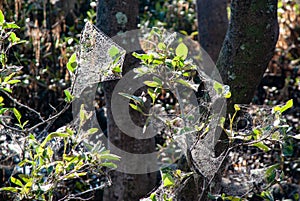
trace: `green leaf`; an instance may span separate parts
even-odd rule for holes
[[[293,107],[293,99],[291,99],[288,101],[287,102],[281,109],[280,112],[282,113],[289,109]]]
[[[241,110],[241,109],[238,104],[234,104],[234,108],[236,112],[237,111]]]
[[[288,111],[288,109],[293,107],[293,100],[291,99],[288,101],[287,102],[284,106],[277,106],[273,107],[273,111],[275,112],[279,111],[281,113],[285,112],[287,109]]]
[[[113,72],[117,73],[121,73],[122,71],[120,65],[115,66],[112,70]]]
[[[16,193],[19,191],[17,188],[13,187],[2,187],[4,188],[0,188],[0,191],[8,191]],[[1,11],[1,10],[0,9],[0,11]]]
[[[100,159],[103,160],[108,160],[119,161],[120,159],[120,157],[114,154],[100,154]]]
[[[14,32],[11,32],[10,37],[9,35],[9,40],[13,43],[15,43],[19,41],[21,39],[19,38],[18,38]]]
[[[96,128],[92,128],[88,130],[89,135],[90,134],[93,134],[97,132],[99,130]]]
[[[70,174],[64,177],[64,179],[72,179],[77,178],[83,176],[84,176],[88,173],[86,172],[82,172],[78,173],[77,172]]]
[[[162,173],[163,186],[165,187],[169,187],[174,185],[175,183],[174,179],[172,178],[171,174],[167,173]]]
[[[294,150],[293,145],[287,142],[285,142],[284,144],[283,142],[282,148],[283,146],[282,153],[285,157],[286,156],[292,156],[294,152]]]
[[[118,53],[119,54],[120,51],[119,50],[117,47],[113,45],[109,50],[109,54],[111,58],[115,57]]]
[[[4,24],[6,25],[6,28],[11,29],[19,29],[20,27],[16,24],[12,22]]]
[[[44,140],[41,144],[40,146],[43,147],[45,147],[46,143],[56,137],[66,138],[71,136],[69,135],[71,134],[66,133],[62,133],[54,132],[52,133],[50,133]]]
[[[152,104],[154,104],[156,100],[157,96],[157,95],[154,91],[153,89],[149,88],[148,87],[147,91],[152,100]]]
[[[13,183],[21,187],[24,185],[22,183],[19,179],[12,177],[10,179],[12,183]]]
[[[0,25],[2,26],[5,21],[5,18],[3,13],[1,9],[0,12]]]
[[[268,183],[270,183],[274,181],[276,177],[276,168],[277,170],[280,166],[279,164],[275,164],[271,166],[267,169],[265,173],[265,177]]]
[[[156,197],[156,193],[154,192],[155,193],[151,193],[150,197],[149,197],[151,201],[157,201]]]
[[[8,84],[12,84],[11,85],[21,82],[20,80],[10,80],[6,83]]]
[[[176,55],[184,59],[186,59],[186,58],[188,54],[188,50],[187,46],[183,43],[180,43],[177,47],[175,51]]]
[[[6,83],[10,80],[12,79],[12,78],[15,74],[16,73],[13,73],[9,74],[9,75],[5,77],[3,81]]]
[[[139,97],[129,94],[125,93],[121,93],[120,91],[119,95],[120,95],[135,102],[136,103],[143,104],[143,99]]]
[[[177,79],[176,82],[181,84],[195,91],[197,91],[197,87],[189,82],[183,79]]]
[[[141,113],[143,113],[142,109],[137,105],[131,103],[129,104],[131,108]]]
[[[157,82],[157,84],[158,82],[161,87],[163,84],[162,80],[159,78],[155,76],[153,77],[153,81]]]
[[[81,126],[86,119],[87,118],[86,115],[84,107],[84,104],[82,104],[80,108],[80,122]]]
[[[117,169],[117,165],[111,162],[104,162],[106,163],[102,163],[99,165],[106,167],[115,169],[116,167]]]
[[[70,91],[66,89],[65,91],[64,89],[65,97],[66,95],[65,101],[68,103],[72,102],[72,101],[74,98],[74,96],[70,94],[72,93],[68,92]]]
[[[74,73],[76,69],[77,65],[77,62],[76,53],[73,53],[69,59],[67,64],[67,68],[70,72]]]
[[[21,117],[22,117],[20,112],[15,108],[13,108],[13,112],[19,123],[21,122],[20,119],[21,121]]]
[[[265,152],[267,152],[271,149],[262,142],[259,142],[254,144],[251,146],[256,146],[257,147]]]
[[[222,94],[223,92],[223,85],[221,83],[217,82],[215,82],[213,87],[218,94]]]
[[[148,86],[149,87],[156,87],[154,88],[158,87],[158,88],[163,86],[158,82],[154,81],[144,81],[144,84]]]
[[[166,49],[166,45],[164,43],[160,42],[157,46],[160,50],[165,50]]]
[[[231,97],[231,92],[227,92],[229,93],[224,94],[224,98],[228,99],[229,98]]]

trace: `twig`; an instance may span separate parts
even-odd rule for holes
[[[41,114],[35,110],[26,105],[23,104],[19,102],[15,99],[8,93],[6,91],[2,91],[6,96],[14,102],[14,104],[15,104],[21,107],[25,108],[38,116],[41,121],[43,122],[44,120],[41,116]]]

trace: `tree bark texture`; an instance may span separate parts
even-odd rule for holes
[[[215,63],[218,58],[225,36],[228,26],[227,4],[227,0],[197,0],[197,9],[198,25],[199,41],[201,46],[210,56]]]
[[[217,63],[217,68],[218,68],[224,83],[229,85],[231,88],[232,97],[230,99],[228,106],[228,110],[232,112],[233,104],[238,103],[245,104],[250,102],[271,58],[272,58],[278,37],[279,30],[277,16],[277,0],[232,0],[231,7],[231,14],[229,27]]]
[[[111,37],[124,32],[137,29],[139,9],[139,0],[98,0],[97,15],[97,27],[106,34]],[[103,201],[135,201],[144,196],[153,189],[156,182],[157,174],[155,173],[141,174],[127,174],[115,171],[110,174],[112,181],[112,186],[104,190]],[[145,153],[151,153],[155,151],[155,143],[154,138],[138,140],[123,133],[117,126],[114,120],[111,108],[111,100],[113,91],[118,81],[117,80],[104,82],[104,86],[105,98],[107,110],[108,130],[108,137],[109,141],[120,149],[130,153],[142,154]],[[139,61],[130,54],[133,52],[127,52],[123,66],[123,73],[128,71],[139,64]],[[133,121],[138,125],[142,124],[145,120],[145,117],[136,111],[130,111],[131,116]],[[139,164],[131,164],[135,166]],[[122,164],[122,157],[120,162]],[[142,163],[145,161],[139,161]],[[129,105],[124,107],[129,107]]]

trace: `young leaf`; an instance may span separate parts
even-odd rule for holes
[[[152,104],[154,104],[156,100],[157,96],[153,89],[149,88],[148,87],[147,91],[152,100]]]
[[[143,113],[142,109],[137,105],[131,103],[129,104],[131,108],[141,113]]]
[[[11,29],[19,29],[20,27],[14,23],[12,22],[8,23],[6,23],[6,28]]]
[[[163,186],[165,187],[169,187],[174,185],[175,183],[174,179],[172,177],[169,173],[164,173],[162,174]]]
[[[195,91],[199,90],[198,89],[196,86],[189,82],[183,79],[177,79],[176,82],[181,84]]]
[[[19,179],[12,177],[10,179],[12,183],[13,183],[21,187],[24,185],[22,183]]]
[[[21,117],[22,117],[20,112],[15,108],[13,108],[13,112],[19,123],[21,122],[20,119],[21,121]]]
[[[119,55],[119,49],[115,46],[114,45],[110,48],[109,53],[110,57],[112,58],[116,56],[118,53]]]
[[[71,136],[67,133],[63,133],[53,132],[54,133],[50,133],[44,140],[41,144],[40,146],[43,147],[45,147],[46,143],[56,137],[58,137],[65,138]]]
[[[182,59],[186,59],[186,58],[188,54],[188,50],[187,46],[183,43],[180,43],[177,47],[175,51],[176,55],[182,58]]]
[[[74,73],[76,69],[77,65],[76,57],[76,53],[73,53],[69,59],[67,64],[67,68],[70,72]]]
[[[5,21],[4,15],[1,9],[0,12],[0,25],[2,26]]]
[[[235,111],[239,111],[241,109],[238,104],[234,104],[234,107]]]
[[[2,187],[4,188],[0,188],[0,191],[8,191],[16,193],[18,192],[18,189],[14,187]],[[1,11],[1,10],[0,9],[0,11]]]
[[[159,82],[153,81],[144,81],[144,84],[148,86],[149,87],[161,87],[162,86]]]
[[[96,128],[92,128],[88,130],[89,135],[90,134],[93,134],[97,132],[99,130]]]
[[[74,98],[74,96],[70,94],[72,93],[68,92],[70,91],[66,89],[65,91],[64,89],[65,97],[66,95],[65,101],[68,103],[72,102],[72,101]]]
[[[161,50],[165,50],[166,49],[166,45],[164,43],[160,42],[157,47]]]
[[[112,154],[100,154],[100,159],[103,160],[110,160],[119,161],[120,159],[120,157],[116,155]]]
[[[221,83],[217,82],[215,82],[213,87],[218,94],[222,94],[223,92],[223,85]]]

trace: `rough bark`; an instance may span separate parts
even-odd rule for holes
[[[217,63],[217,67],[222,77],[224,83],[230,85],[232,96],[228,105],[229,112],[231,110],[234,103],[241,103],[245,104],[250,102],[273,54],[278,37],[277,4],[277,0],[232,0],[231,7],[231,18],[229,26],[221,52]]]
[[[227,0],[197,0],[197,11],[198,23],[199,41],[201,46],[210,56],[214,62],[216,62],[224,40],[228,25],[227,6]]]
[[[98,0],[97,15],[97,27],[109,36],[112,37],[120,33],[132,30],[137,29],[138,17],[138,0]],[[140,174],[127,174],[116,171],[111,173],[112,186],[104,191],[104,195],[103,200],[108,201],[122,200],[129,201],[133,201],[138,200],[154,188],[156,181],[156,173]],[[120,149],[132,153],[140,154],[143,153],[150,153],[155,151],[155,142],[153,138],[150,139],[140,140],[130,137],[121,131],[117,126],[113,118],[113,115],[111,111],[111,99],[114,88],[118,81],[109,81],[104,83],[105,98],[107,110],[108,128],[108,137],[109,141]],[[123,65],[123,71],[127,72],[139,63],[139,61],[130,55],[132,54],[128,52]],[[138,126],[144,119],[140,113],[131,111],[131,115],[132,119]],[[124,18],[120,20],[120,16]],[[139,164],[131,164],[135,166]]]
[[[277,0],[232,0],[231,5],[231,13],[230,22],[222,48],[217,62],[217,66],[219,70],[224,83],[230,85],[232,96],[228,103],[228,110],[232,113],[232,107],[234,103],[242,103],[246,104],[250,102],[253,96],[254,92],[262,77],[273,54],[278,37],[277,6]],[[177,200],[183,200],[187,197],[191,200],[209,200],[206,196],[199,198],[199,195],[202,194],[202,182],[189,177],[186,187],[180,190],[177,196]],[[221,187],[220,184],[222,176],[223,166],[221,166],[214,179],[214,188],[207,187],[204,196],[209,192],[214,193],[218,193]],[[217,145],[214,152],[222,153],[227,147]],[[197,161],[197,156],[193,156],[194,160]],[[200,20],[198,25],[201,26]]]

